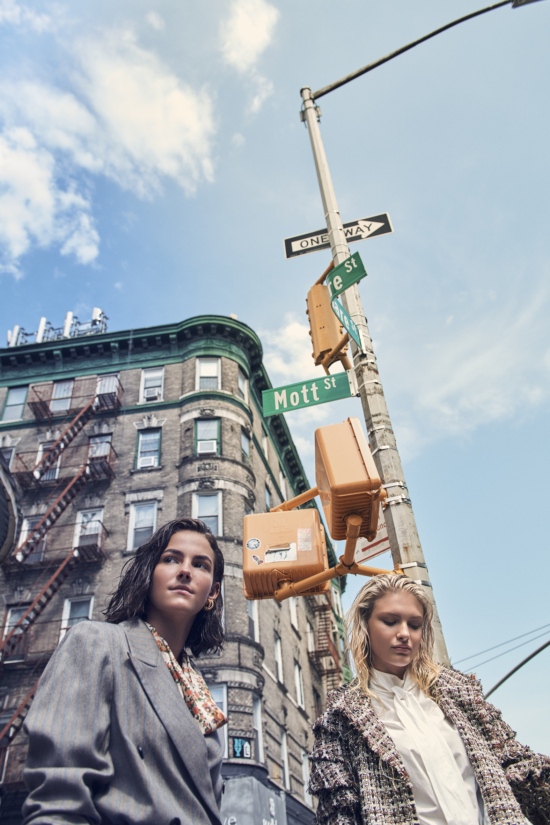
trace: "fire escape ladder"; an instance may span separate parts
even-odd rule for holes
[[[341,666],[338,650],[333,640],[332,609],[329,600],[324,600],[316,605],[317,623],[317,635],[315,649],[312,653],[312,657],[318,668],[325,678],[327,691],[337,687],[341,680]]]
[[[36,546],[42,539],[48,530],[57,520],[65,510],[81,488],[86,482],[89,471],[87,463],[79,469],[75,476],[71,478],[69,482],[52,504],[33,530],[26,540],[16,552],[16,557],[18,561],[23,562],[33,551]]]
[[[5,743],[4,747],[9,746],[21,728],[23,724],[31,704],[39,682],[40,676],[24,698],[10,719],[0,732],[0,742]]]
[[[40,460],[35,466],[33,472],[34,477],[38,480],[52,467],[59,457],[62,452],[80,432],[88,421],[94,414],[97,408],[97,398],[94,397],[83,407],[66,427],[58,438],[54,443],[45,453]]]
[[[32,603],[9,632],[0,643],[0,653],[2,653],[2,661],[5,661],[20,643],[22,635],[28,631],[47,606],[69,574],[73,561],[76,557],[75,550],[72,549],[43,587]]]

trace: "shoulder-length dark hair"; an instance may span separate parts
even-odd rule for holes
[[[201,520],[184,518],[169,522],[155,532],[147,542],[140,546],[124,566],[117,588],[111,597],[104,612],[106,622],[117,623],[137,617],[145,618],[148,600],[151,587],[153,572],[172,536],[179,531],[190,531],[204,535],[214,553],[213,584],[222,582],[224,571],[224,558],[215,538],[207,526]],[[223,602],[221,588],[211,611],[201,610],[195,618],[185,646],[190,649],[194,656],[209,652],[216,653],[222,649],[224,637],[222,622]]]

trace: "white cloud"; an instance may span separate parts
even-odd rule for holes
[[[99,239],[90,216],[90,203],[81,195],[76,194],[69,183],[62,189],[55,177],[55,159],[47,149],[40,147],[31,132],[25,128],[12,128],[0,135],[0,246],[3,250],[2,268],[4,272],[19,273],[18,261],[34,244],[43,248],[57,242],[62,245],[62,254],[74,254],[79,262],[90,263],[97,256]]]
[[[293,313],[286,313],[282,327],[276,330],[261,330],[259,334],[264,346],[264,361],[269,375],[274,385],[280,381],[290,383],[313,377],[318,369],[313,363],[311,342],[308,323],[301,320]]]
[[[272,82],[260,75],[255,74],[253,78],[253,83],[256,88],[249,105],[249,111],[253,114],[257,113],[267,98],[273,93],[274,89]]]
[[[221,45],[223,57],[227,63],[242,73],[249,72],[271,42],[279,15],[279,11],[265,0],[233,0],[228,18],[221,26]]]
[[[150,198],[161,191],[164,179],[173,179],[188,194],[194,193],[201,182],[213,180],[212,143],[215,130],[211,97],[204,90],[197,92],[178,79],[154,54],[140,47],[130,31],[113,30],[98,38],[86,38],[74,45],[71,89],[62,89],[38,80],[0,82],[0,115],[4,123],[0,146],[3,161],[0,180],[4,190],[0,198],[0,245],[6,254],[2,270],[18,272],[18,260],[35,244],[43,248],[58,243],[62,254],[75,256],[81,264],[91,263],[98,255],[99,237],[91,215],[91,206],[86,189],[86,175],[103,175],[142,198]]]
[[[7,24],[28,28],[40,32],[46,31],[52,29],[52,21],[49,15],[45,14],[40,14],[27,7],[12,0],[0,0],[0,25]]]
[[[153,28],[158,31],[161,31],[165,29],[165,22],[161,15],[154,11],[150,11],[145,17],[147,23]]]

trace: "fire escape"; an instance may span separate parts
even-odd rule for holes
[[[6,563],[7,571],[20,574],[32,569],[40,571],[35,586],[38,590],[37,595],[0,642],[0,664],[25,657],[29,654],[29,640],[39,628],[48,630],[47,623],[35,624],[71,572],[82,563],[101,563],[104,558],[103,548],[106,532],[99,522],[90,534],[74,539],[74,524],[64,542],[58,535],[51,552],[44,553],[47,535],[59,527],[58,520],[88,481],[110,480],[114,474],[112,466],[116,455],[109,438],[99,438],[78,446],[73,443],[91,418],[101,412],[117,413],[121,406],[123,390],[117,376],[108,376],[107,380],[77,379],[58,424],[60,412],[51,401],[52,385],[32,386],[28,403],[37,422],[53,425],[53,418],[62,429],[55,441],[44,448],[36,462],[36,454],[17,454],[12,472],[26,492],[38,494],[48,503],[46,511],[27,532],[23,542]],[[22,726],[32,701],[45,662],[59,640],[59,630],[56,626],[46,633],[49,638],[41,643],[48,655],[28,658],[33,667],[31,679],[38,676],[0,732],[0,754],[4,755]]]
[[[309,658],[311,663],[323,677],[325,693],[339,686],[343,680],[343,666],[337,644],[334,638],[337,632],[333,618],[333,612],[331,594],[329,590],[328,592],[315,596],[309,597],[308,600],[315,614],[316,620],[316,625],[312,647],[309,652]]]

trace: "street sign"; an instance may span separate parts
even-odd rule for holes
[[[378,215],[361,219],[344,224],[345,237],[348,243],[394,232],[388,213],[383,213]],[[318,250],[330,248],[330,243],[327,228],[285,239],[285,255],[287,259]]]
[[[357,393],[353,371],[338,373],[277,388],[263,391],[262,396],[263,414],[268,416],[355,396]]]
[[[331,298],[333,299],[366,276],[367,274],[361,259],[359,253],[355,253],[331,271],[326,279],[329,289]]]
[[[338,299],[332,299],[331,305],[334,312],[349,335],[363,352],[363,349],[357,326]]]

